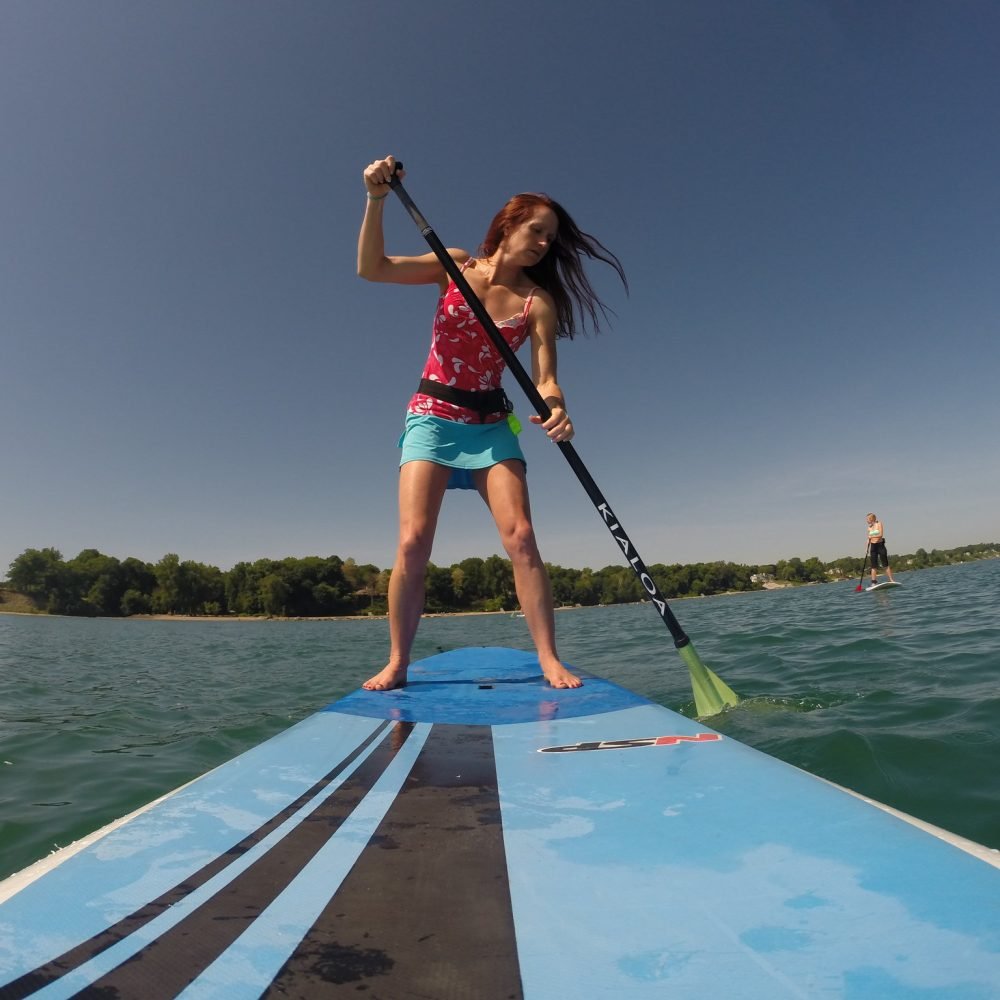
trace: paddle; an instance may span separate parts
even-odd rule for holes
[[[672,636],[680,657],[688,667],[698,715],[703,717],[717,714],[724,708],[738,704],[738,696],[703,663],[672,612],[624,529],[571,444],[567,442],[557,442],[558,446],[587,493],[606,526],[620,547]],[[394,172],[390,185],[440,262],[459,290],[533,406],[544,422],[552,412],[500,333],[488,313],[443,244],[422,215]],[[396,172],[403,167],[397,161]]]
[[[856,588],[856,592],[860,592],[863,590],[862,583],[864,576],[865,568],[870,552],[871,542],[869,541],[867,546],[865,555],[863,561],[861,573],[859,578],[859,582]]]

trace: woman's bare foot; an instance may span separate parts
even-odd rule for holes
[[[540,661],[545,678],[551,687],[560,689],[577,688],[584,684],[579,677],[572,673],[557,659],[546,660]]]
[[[377,674],[362,684],[363,689],[371,691],[388,691],[406,686],[407,676],[407,665],[397,666],[390,664]]]

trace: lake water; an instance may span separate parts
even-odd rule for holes
[[[902,588],[857,594],[854,582],[673,602],[671,606],[705,662],[744,699],[739,707],[709,721],[712,728],[790,763],[993,848],[1000,848],[1000,559],[898,574]],[[87,619],[0,615],[0,879],[249,748],[348,692],[383,664],[388,642],[386,621],[171,621]],[[556,615],[562,657],[687,715],[695,714],[688,676],[658,615],[647,605],[567,610]],[[421,625],[414,656],[475,644],[532,648],[523,619],[494,615],[426,619]]]

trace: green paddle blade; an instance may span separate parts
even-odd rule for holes
[[[695,701],[696,711],[699,717],[707,717],[717,714],[727,707],[735,707],[738,703],[738,697],[727,684],[723,681],[702,662],[693,645],[689,642],[677,651],[688,667]]]

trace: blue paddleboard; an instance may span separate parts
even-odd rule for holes
[[[325,997],[580,1000],[843,998],[968,1000],[1000,996],[1000,869],[985,848],[962,849],[917,825],[600,678],[589,676],[578,690],[553,690],[543,682],[536,657],[514,649],[453,650],[411,665],[409,686],[390,693],[355,692],[156,803],[0,884],[0,1000],[28,997],[202,998]]]

